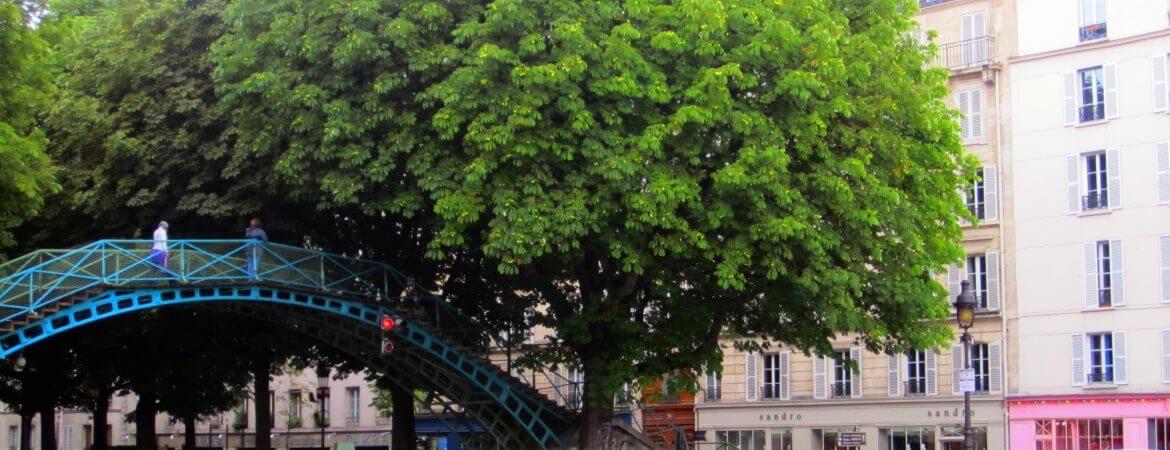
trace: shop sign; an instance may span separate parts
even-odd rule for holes
[[[937,418],[944,417],[948,418],[953,417],[962,417],[962,407],[951,409],[927,410],[927,417],[932,418]],[[970,414],[973,418],[975,415],[975,410],[972,408]]]
[[[862,432],[843,432],[837,434],[837,447],[857,447],[866,445],[866,433]]]
[[[781,412],[777,413],[767,413],[758,415],[761,422],[779,422],[798,421],[802,420],[802,415],[800,414],[788,412]]]

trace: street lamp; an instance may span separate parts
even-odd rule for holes
[[[969,372],[971,368],[970,362],[971,344],[972,339],[969,330],[974,324],[975,312],[978,302],[970,289],[970,283],[964,279],[960,286],[960,293],[955,301],[956,317],[958,324],[962,331],[960,340],[963,344],[963,366],[964,372]],[[964,410],[963,415],[964,419],[963,430],[964,450],[975,450],[970,420],[971,413],[970,406],[971,391],[964,387]]]
[[[329,381],[330,368],[324,365],[319,365],[316,370],[317,377],[318,423],[320,430],[320,441],[322,450],[326,448],[326,428],[329,424],[325,411],[325,405],[330,394]]]

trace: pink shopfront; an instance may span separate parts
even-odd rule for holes
[[[1170,394],[1139,394],[1115,395],[1104,394],[1100,395],[1014,397],[1006,400],[1009,420],[1009,440],[1011,450],[1100,450],[1145,449],[1170,450]]]

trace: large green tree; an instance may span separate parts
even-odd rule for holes
[[[944,105],[946,73],[925,68],[932,54],[910,37],[916,3],[910,0],[735,0],[544,0],[364,0],[358,1],[238,0],[228,9],[231,28],[217,45],[217,86],[239,129],[241,155],[274,161],[277,177],[295,195],[328,207],[355,205],[374,215],[426,216],[431,224],[430,257],[449,261],[468,251],[504,285],[537,322],[557,331],[539,360],[583,366],[587,401],[580,444],[593,444],[622,382],[717,363],[720,336],[729,331],[823,354],[835,335],[852,333],[873,352],[941,345],[951,334],[936,320],[946,315],[945,291],[931,275],[961,255],[957,217],[964,213],[958,192],[969,164],[958,139],[952,112]]]
[[[46,104],[50,88],[50,72],[44,63],[47,55],[45,43],[30,26],[30,16],[24,7],[27,2],[20,0],[0,0],[0,175],[0,229],[0,248],[14,245],[11,229],[20,225],[25,219],[37,213],[44,203],[44,197],[58,189],[44,148],[46,142],[36,114]]]

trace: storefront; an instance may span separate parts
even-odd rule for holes
[[[1013,449],[1067,450],[1155,449],[1160,450],[1170,449],[1170,394],[1120,394],[1116,395],[1036,396],[1010,398],[1007,402],[1010,424],[1010,439]]]
[[[962,400],[899,399],[856,402],[817,401],[813,402],[762,402],[729,404],[703,403],[696,406],[696,426],[708,442],[728,442],[746,450],[960,450],[962,438]],[[1002,403],[996,399],[974,399],[972,406],[972,424],[976,434],[977,450],[1004,450],[1005,434]]]

